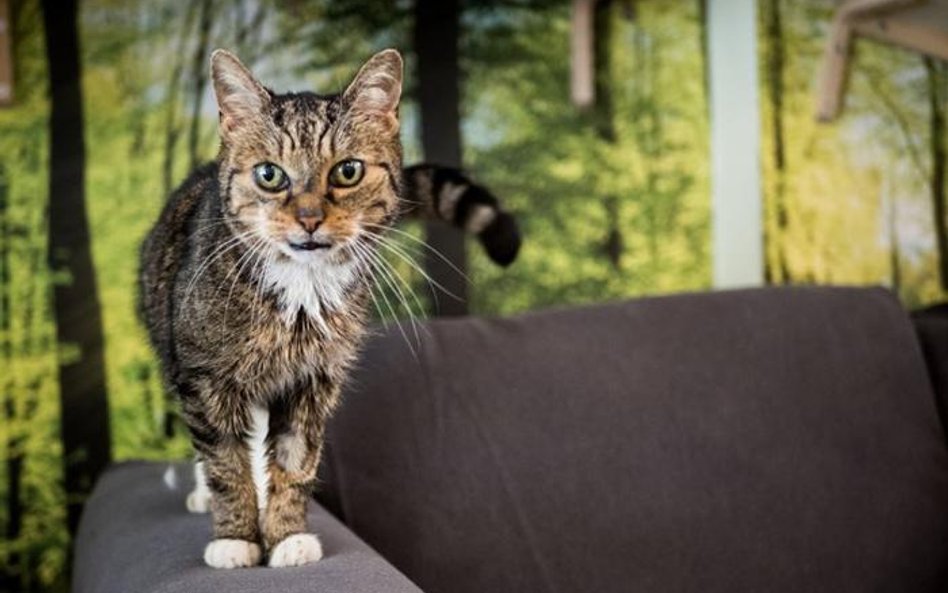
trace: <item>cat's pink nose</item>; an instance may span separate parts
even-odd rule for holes
[[[324,218],[322,210],[318,208],[299,208],[296,215],[296,219],[307,232],[311,233],[317,230]]]

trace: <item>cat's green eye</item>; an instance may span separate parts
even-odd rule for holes
[[[289,179],[285,172],[278,166],[272,163],[264,162],[253,167],[253,177],[256,184],[262,189],[272,192],[280,191],[289,185]]]
[[[362,180],[365,171],[364,162],[353,159],[349,159],[337,163],[330,172],[329,180],[332,185],[339,187],[351,187],[356,185]]]

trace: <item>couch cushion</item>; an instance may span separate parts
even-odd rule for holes
[[[189,514],[185,509],[185,494],[193,485],[190,468],[180,464],[176,470],[182,485],[174,489],[166,488],[163,478],[167,463],[128,462],[111,467],[98,482],[84,510],[76,543],[72,593],[300,593],[308,592],[421,593],[413,584],[323,509],[313,505],[308,516],[310,527],[320,535],[325,555],[320,562],[303,567],[274,569],[262,567],[217,571],[205,566],[202,559],[204,547],[211,537],[210,516]]]
[[[582,309],[544,312],[503,320],[467,319],[428,322],[415,356],[394,328],[371,342],[332,429],[324,474],[324,498],[351,527],[429,593],[618,592],[754,592],[945,591],[948,583],[948,456],[925,369],[910,323],[896,301],[883,290],[797,288],[742,291],[649,299]]]

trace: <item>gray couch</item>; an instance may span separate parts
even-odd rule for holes
[[[933,386],[948,338],[929,318],[919,325],[929,359],[928,368],[910,319],[883,290],[796,288],[686,295],[531,314],[510,318],[429,321],[415,356],[396,329],[372,339],[330,434],[319,497],[310,521],[325,543],[327,558],[304,568],[215,571],[202,566],[201,551],[210,534],[209,520],[184,512],[185,484],[173,492],[162,486],[163,464],[118,464],[102,478],[86,508],[76,545],[73,593],[242,592],[530,593],[535,592],[948,592],[948,450]]]

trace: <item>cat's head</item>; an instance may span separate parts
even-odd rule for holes
[[[358,237],[376,233],[392,222],[398,206],[401,165],[401,150],[397,112],[402,86],[402,60],[397,50],[384,50],[367,61],[346,89],[338,95],[318,95],[311,93],[276,94],[261,85],[233,54],[218,49],[211,56],[211,74],[220,115],[220,184],[224,219],[252,247],[276,257],[313,265],[346,260]]]

